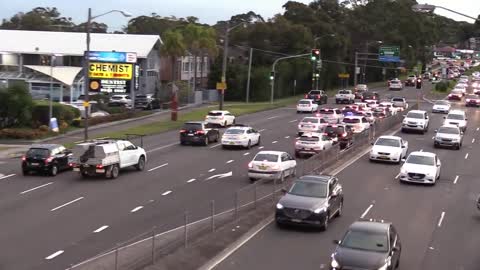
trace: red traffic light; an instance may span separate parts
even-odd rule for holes
[[[312,52],[314,55],[320,55],[320,50],[318,49],[313,49]]]

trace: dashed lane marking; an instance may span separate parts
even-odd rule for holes
[[[83,199],[84,199],[84,197],[80,197],[64,204],[54,208],[50,210],[52,212],[64,207],[74,203]]]
[[[289,121],[289,123],[293,123],[299,121],[296,119],[294,120]]]
[[[259,132],[262,132],[266,130],[267,129],[263,129],[259,130]]]
[[[269,120],[274,119],[280,117],[278,116],[275,116],[267,118],[267,120]]]
[[[456,184],[459,178],[459,176],[457,175],[454,180],[453,183]]]
[[[166,166],[169,164],[167,163],[161,165],[148,170],[148,172],[150,172]]]
[[[141,206],[137,206],[139,207],[135,207],[135,208],[131,210],[131,214],[132,213],[136,212],[142,209],[143,208],[145,207]]]
[[[437,226],[440,227],[441,227],[445,214],[445,212],[442,212],[438,223]]]
[[[395,178],[396,179],[398,179],[400,175],[400,173],[396,175]]]
[[[260,150],[265,148],[263,147],[265,146],[260,146],[259,148]]]
[[[273,141],[272,144],[274,144],[278,143],[278,141]]]
[[[229,164],[235,161],[233,160],[229,160],[225,163]]]
[[[285,136],[285,139],[289,139],[291,137],[289,136]]]
[[[363,213],[361,216],[362,219],[365,217],[374,205],[372,203]]]
[[[8,175],[2,176],[1,175],[0,180],[3,180],[11,177],[17,175],[15,174],[12,174]]]
[[[197,180],[194,178],[191,179],[190,178],[187,182],[187,183],[191,183]]]
[[[162,192],[162,196],[165,196],[173,192],[170,190],[167,191],[163,193]]]
[[[214,145],[208,148],[215,148],[221,145],[222,144],[217,144],[215,145]]]
[[[244,156],[246,156],[250,154],[249,152],[245,153],[244,152]]]
[[[110,226],[106,225],[100,227],[94,231],[92,232],[94,233],[98,233],[108,228]]]
[[[209,172],[213,172],[217,169],[213,168],[208,171]]]
[[[475,141],[475,139],[472,139],[472,145]]]
[[[52,254],[45,258],[46,260],[50,260],[62,254],[63,253],[65,252],[62,250],[60,250]]]
[[[166,145],[156,148],[152,149],[146,152],[149,153],[160,150],[173,146],[179,144],[177,143],[173,143]]]
[[[53,184],[53,182],[48,182],[50,183],[46,183],[46,184],[35,187],[28,190],[26,190],[20,193],[20,195],[22,195],[35,190],[42,188],[49,185]]]
[[[465,159],[468,159],[469,153],[468,152],[465,156]]]

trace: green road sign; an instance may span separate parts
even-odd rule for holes
[[[384,62],[400,62],[400,47],[398,46],[381,46],[379,50],[379,61]]]

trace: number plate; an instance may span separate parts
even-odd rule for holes
[[[236,143],[232,141],[228,144],[233,145]]]
[[[188,136],[194,136],[194,134],[188,134]]]
[[[32,166],[38,166],[40,164],[38,163],[31,163]]]
[[[80,170],[80,168],[73,168],[73,171],[79,172]]]
[[[267,166],[261,165],[260,164],[259,169],[264,170],[268,169],[267,168]]]
[[[291,221],[296,223],[300,223],[302,221],[298,219],[292,219]]]

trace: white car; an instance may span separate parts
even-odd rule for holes
[[[456,85],[454,89],[453,88],[452,92],[454,91],[458,91],[462,93],[462,95],[465,95],[467,90],[467,87],[466,86]]]
[[[321,108],[318,113],[317,116],[321,118],[325,119],[325,121],[331,124],[341,123],[343,120],[344,116],[339,108]]]
[[[402,132],[404,132],[408,130],[415,131],[420,131],[424,133],[428,131],[429,123],[429,117],[427,112],[426,111],[418,110],[413,110],[408,112],[404,119],[402,123]]]
[[[108,105],[111,106],[124,106],[128,108],[131,108],[132,106],[132,101],[130,96],[126,94],[121,94],[117,95],[114,95],[110,97]]]
[[[463,133],[458,126],[454,125],[443,125],[437,130],[435,130],[434,143],[434,148],[441,147],[441,146],[454,148],[458,150],[461,148],[463,141]]]
[[[379,103],[378,107],[386,108],[390,111],[391,115],[396,115],[399,110],[399,108],[395,107],[394,106],[392,102],[391,102],[384,101]]]
[[[380,136],[373,145],[373,146],[370,152],[370,161],[384,161],[400,163],[402,159],[406,157],[408,150],[408,142],[403,140],[401,137],[395,136]]]
[[[351,127],[354,134],[355,133],[360,133],[370,128],[370,123],[366,118],[365,116],[345,116],[343,120],[343,123]]]
[[[235,116],[230,113],[229,111],[214,110],[209,112],[205,118],[205,122],[208,124],[213,125],[219,125],[224,127],[235,124]]]
[[[451,125],[455,125],[459,127],[464,133],[467,127],[467,120],[465,112],[460,110],[451,110],[445,118],[444,116],[445,122],[444,120],[444,125],[450,124]]]
[[[223,148],[231,146],[239,146],[244,147],[248,149],[254,145],[260,145],[261,137],[260,133],[251,127],[247,126],[236,125],[227,129],[224,133],[221,139],[221,143]]]
[[[298,138],[295,144],[295,157],[301,157],[304,155],[314,155],[324,150],[331,148],[333,144],[333,140],[328,136],[322,133],[309,132],[304,134],[299,138]]]
[[[376,106],[377,108],[379,104],[378,100],[365,100],[365,103],[366,101],[368,107],[372,109],[376,108]]]
[[[368,111],[367,112],[363,112],[363,114],[365,117],[369,122],[369,123],[373,125],[376,121],[376,119],[373,113],[374,112]]]
[[[358,106],[358,110],[361,111],[371,111],[371,109],[366,102],[355,102],[354,105]]]
[[[433,106],[432,109],[432,113],[446,113],[448,114],[450,110],[451,106],[450,102],[445,100],[438,100],[436,101],[435,101]]]
[[[409,154],[409,155],[405,162],[401,168],[400,173],[398,177],[401,182],[409,182],[422,183],[434,185],[440,177],[441,167],[441,163],[439,158],[435,153],[427,152],[423,152],[417,151]]]
[[[409,106],[408,103],[405,98],[401,97],[393,97],[390,102],[392,103],[394,107],[398,109],[400,111],[404,111],[402,110],[408,109]]]
[[[322,132],[325,126],[329,123],[324,119],[320,117],[305,117],[299,122],[298,127],[298,134],[300,137],[303,133],[308,132]]]
[[[289,154],[285,152],[277,151],[259,151],[253,159],[248,165],[248,176],[251,181],[255,181],[259,179],[265,179],[284,180],[288,176],[295,176],[296,172],[296,166],[297,164],[294,158]]]
[[[318,109],[318,104],[313,101],[315,100],[307,99],[301,99],[298,103],[296,107],[297,113],[309,112],[312,113],[317,111]]]
[[[400,80],[396,79],[392,80],[391,80],[389,84],[389,90],[402,90],[403,88],[403,84]]]

